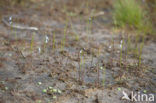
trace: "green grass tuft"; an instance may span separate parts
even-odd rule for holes
[[[116,0],[114,4],[114,13],[113,11],[114,24],[117,26],[123,27],[127,27],[132,29],[136,29],[137,31],[142,32],[146,34],[146,33],[150,33],[152,30],[152,26],[147,17],[147,13],[136,0]]]

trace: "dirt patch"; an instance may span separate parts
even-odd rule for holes
[[[156,65],[155,46],[156,46],[155,42],[147,41],[146,42],[142,51],[141,62],[139,66],[137,54],[137,57],[134,51],[136,44],[132,41],[136,41],[134,37],[131,38],[131,49],[127,54],[128,46],[128,38],[127,33],[113,31],[107,28],[112,22],[110,18],[109,11],[103,15],[86,22],[86,14],[82,15],[83,19],[78,18],[81,16],[74,16],[76,17],[69,16],[68,23],[63,15],[68,15],[58,6],[62,4],[58,4],[57,7],[52,8],[51,12],[44,5],[43,8],[39,8],[35,5],[30,8],[23,11],[19,11],[14,17],[14,22],[19,24],[20,26],[25,25],[39,27],[39,31],[22,30],[18,29],[13,29],[1,23],[0,26],[0,77],[0,102],[5,103],[42,103],[52,103],[50,102],[59,103],[128,103],[129,101],[122,99],[122,91],[129,93],[132,91],[138,91],[142,93],[155,93],[156,87],[155,67]],[[49,7],[49,1],[44,3]],[[124,43],[121,51],[121,41]],[[72,12],[67,11],[72,15]],[[77,15],[81,12],[80,10]],[[52,11],[55,15],[51,13]]]

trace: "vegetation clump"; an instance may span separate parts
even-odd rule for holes
[[[114,10],[113,14],[114,22],[115,25],[123,28],[124,27],[129,28],[134,30],[134,29],[145,34],[153,32],[152,31],[152,24],[150,22],[149,18],[147,16],[147,11],[142,8],[140,3],[138,1],[134,0],[118,0],[114,3],[113,7],[114,5]]]

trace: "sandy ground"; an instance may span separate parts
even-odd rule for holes
[[[145,93],[156,93],[156,54],[156,42],[153,40],[146,40],[142,53],[141,60],[141,66],[137,66],[138,60],[133,51],[135,47],[135,37],[131,37],[131,49],[129,54],[127,54],[127,45],[128,45],[126,32],[111,30],[110,26],[112,22],[111,18],[111,10],[107,9],[102,10],[105,14],[97,17],[92,20],[92,24],[88,25],[88,15],[86,14],[82,15],[82,19],[78,18],[81,16],[68,17],[70,18],[66,27],[65,13],[61,11],[58,7],[52,9],[52,14],[44,5],[42,10],[36,6],[32,6],[32,8],[21,10],[17,10],[15,13],[11,11],[6,12],[1,16],[11,15],[13,18],[13,24],[34,26],[39,28],[39,31],[22,30],[10,28],[1,22],[0,27],[0,99],[0,103],[131,103],[133,101],[123,100],[122,98],[123,94],[121,93],[124,91],[129,94],[133,91],[136,92]],[[122,62],[120,66],[121,44],[122,40],[124,43],[122,51]],[[50,39],[45,44],[46,36]],[[45,5],[49,6],[49,2],[45,2]],[[144,101],[143,101],[140,103],[149,103]],[[102,12],[99,9],[97,13]],[[55,48],[53,48],[55,39]]]

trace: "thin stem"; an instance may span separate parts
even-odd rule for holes
[[[80,76],[81,68],[81,62],[80,64],[81,60],[80,55],[80,50],[78,53],[78,57],[79,69],[78,71],[79,75],[79,82],[81,78],[80,79],[81,74]]]
[[[91,57],[92,55],[91,60],[91,68],[93,65],[93,49],[91,49]]]
[[[100,78],[99,69],[99,60],[100,50],[100,46],[98,49],[98,59],[97,70],[98,78],[97,76],[98,80],[98,87],[99,85],[99,76]]]
[[[53,44],[53,50],[55,50],[55,31],[53,34],[53,42],[52,40]]]
[[[103,86],[105,86],[105,75],[106,69],[106,65],[105,63],[103,70]]]
[[[62,44],[61,49],[63,52],[66,40],[67,28],[68,24],[68,20],[66,20],[66,25],[64,29],[64,35],[63,39],[61,43]]]
[[[122,56],[123,44],[123,40],[120,45],[120,68],[122,65]]]
[[[34,42],[34,33],[32,36],[31,43],[30,47],[32,48],[30,48],[32,53],[33,50]]]

